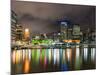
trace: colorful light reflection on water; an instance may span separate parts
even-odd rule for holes
[[[88,55],[88,48],[84,48],[84,60],[87,61]]]
[[[92,62],[96,60],[95,57],[96,59],[96,52],[95,48],[91,48],[91,60]]]
[[[81,66],[84,66],[84,63],[82,62],[90,63],[86,61],[90,60],[95,64],[96,53],[96,49],[94,48],[89,49],[91,50],[89,54],[88,48],[83,48],[82,51],[79,47],[75,47],[75,48],[58,49],[30,49],[16,50],[12,51],[12,63],[14,64],[11,64],[17,68],[14,68],[16,73],[30,73],[31,70],[32,73],[39,72],[43,72],[41,71],[48,72],[46,71],[50,72],[55,71],[61,71],[74,70],[85,69]],[[35,70],[37,67],[37,71]],[[93,64],[89,65],[92,66],[92,65]],[[94,66],[93,68],[95,68]],[[90,55],[92,56],[89,56]],[[42,69],[39,69],[40,68]]]

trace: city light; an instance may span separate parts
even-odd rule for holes
[[[51,49],[48,49],[48,53],[49,65],[51,62],[52,56]]]
[[[20,61],[20,54],[21,56],[20,51],[16,51],[16,56],[15,60],[16,58],[16,63],[19,63]]]
[[[14,65],[16,61],[15,57],[16,59],[16,51],[13,51],[12,54],[12,61]]]
[[[75,62],[75,69],[78,70],[80,69],[81,63],[81,59],[79,47],[76,47],[76,51]]]
[[[66,49],[66,53],[67,61],[70,62],[71,61],[72,53],[72,49],[68,49],[70,48]]]
[[[25,58],[25,49],[21,50],[23,51],[23,62]]]
[[[26,28],[25,31],[24,36],[26,40],[30,37],[30,33],[28,28]]]
[[[62,59],[61,63],[62,61],[61,66],[61,70],[63,71],[67,71],[68,69],[68,68],[65,56],[65,49],[63,49],[62,54]]]
[[[25,28],[25,32],[27,32],[28,34],[29,30],[28,27],[26,30]]]
[[[12,5],[15,9],[11,9],[11,55],[11,75],[21,74],[26,73],[34,73],[62,71],[73,71],[78,70],[95,69],[96,67],[96,39],[95,20],[95,7],[93,6],[83,6],[79,5],[78,7],[75,5],[70,5],[64,4],[64,9],[57,9],[63,7],[63,5],[57,4],[49,4],[43,3],[43,4],[39,2],[39,5],[37,2],[33,2],[33,4],[30,2],[27,3],[27,2],[24,3],[23,1],[19,2],[14,1]],[[40,12],[42,12],[40,15],[38,12],[38,4],[41,8]],[[71,9],[73,9],[75,13],[72,12]],[[89,14],[89,12],[92,12],[92,14]],[[20,10],[16,10],[17,8]],[[49,10],[44,10],[47,9]],[[22,13],[17,13],[20,12]],[[84,15],[82,14],[85,13]],[[88,18],[85,17],[87,16]],[[87,18],[87,22],[86,20]]]
[[[41,59],[41,64],[44,64],[44,60],[45,54],[45,49],[42,49],[41,53],[41,57],[40,61]]]
[[[84,48],[84,60],[87,61],[88,55],[88,48]]]
[[[35,58],[35,49],[32,49],[31,53],[32,52],[31,54],[32,58],[32,62],[36,61],[34,60]]]
[[[96,57],[96,53],[95,48],[91,48],[91,61],[93,61],[94,62]]]
[[[29,59],[31,62],[31,49],[28,49],[29,53],[28,51],[29,55]]]
[[[47,64],[47,59],[48,51],[49,50],[45,49],[45,53],[44,60],[44,68],[46,68]]]
[[[24,73],[28,73],[30,68],[30,63],[28,59],[25,59],[24,64]]]
[[[63,40],[64,42],[73,43],[71,42],[80,43],[80,40]]]
[[[38,66],[39,63],[40,53],[40,49],[37,49],[36,52],[36,62]]]
[[[60,57],[59,49],[56,49],[57,61],[58,66],[59,65]]]
[[[62,65],[63,58],[62,60],[63,54],[63,49],[59,49],[60,57],[60,61],[59,61]]]
[[[65,57],[65,50],[63,50],[63,63],[67,62],[64,60],[66,60]]]
[[[57,61],[56,60],[57,56],[56,51],[56,49],[53,49],[53,57],[54,65],[55,65]]]

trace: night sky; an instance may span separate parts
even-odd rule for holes
[[[59,31],[59,27],[56,23],[57,20],[64,18],[66,18],[71,21],[72,24],[79,24],[81,26],[81,30],[85,30],[84,31],[89,27],[95,30],[96,26],[95,20],[96,14],[95,16],[96,12],[96,7],[94,6],[79,5],[63,4],[47,3],[36,2],[32,2],[18,1],[12,1],[11,5],[11,9],[18,15],[18,23],[24,27],[25,28],[29,28],[32,34],[47,33],[49,33]]]

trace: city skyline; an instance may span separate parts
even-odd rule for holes
[[[95,30],[96,26],[95,23],[96,25],[95,20],[95,6],[90,6],[86,5],[88,6],[82,5],[76,5],[64,4],[48,3],[33,2],[17,1],[12,1],[12,9],[18,16],[18,23],[24,27],[25,28],[29,28],[31,32],[31,34],[34,33],[38,34],[42,33],[46,33],[47,31],[47,33],[59,31],[59,27],[56,23],[56,21],[60,19],[65,18],[71,21],[72,24],[79,24],[81,28],[81,30],[85,30],[84,31],[88,29],[86,28],[91,28]]]
[[[16,1],[12,1],[11,8],[11,73],[12,75],[19,74],[38,73],[49,72],[68,71],[87,70],[96,69],[96,24],[96,20],[95,18],[96,14],[95,9],[96,11],[96,6],[82,5],[62,4],[52,3],[32,2]]]

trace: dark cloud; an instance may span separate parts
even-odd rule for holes
[[[74,24],[78,24],[80,25],[82,29],[86,29],[88,27],[95,28],[95,6],[91,6],[75,5],[63,4],[47,3],[32,2],[18,1],[12,1],[11,8],[12,6],[12,10],[16,12],[18,16],[18,21],[22,26],[23,24],[24,28],[30,28],[31,32],[35,33],[33,34],[38,33],[47,33],[57,31],[59,30],[59,26],[57,26],[55,22],[58,20],[56,19],[67,18]]]

